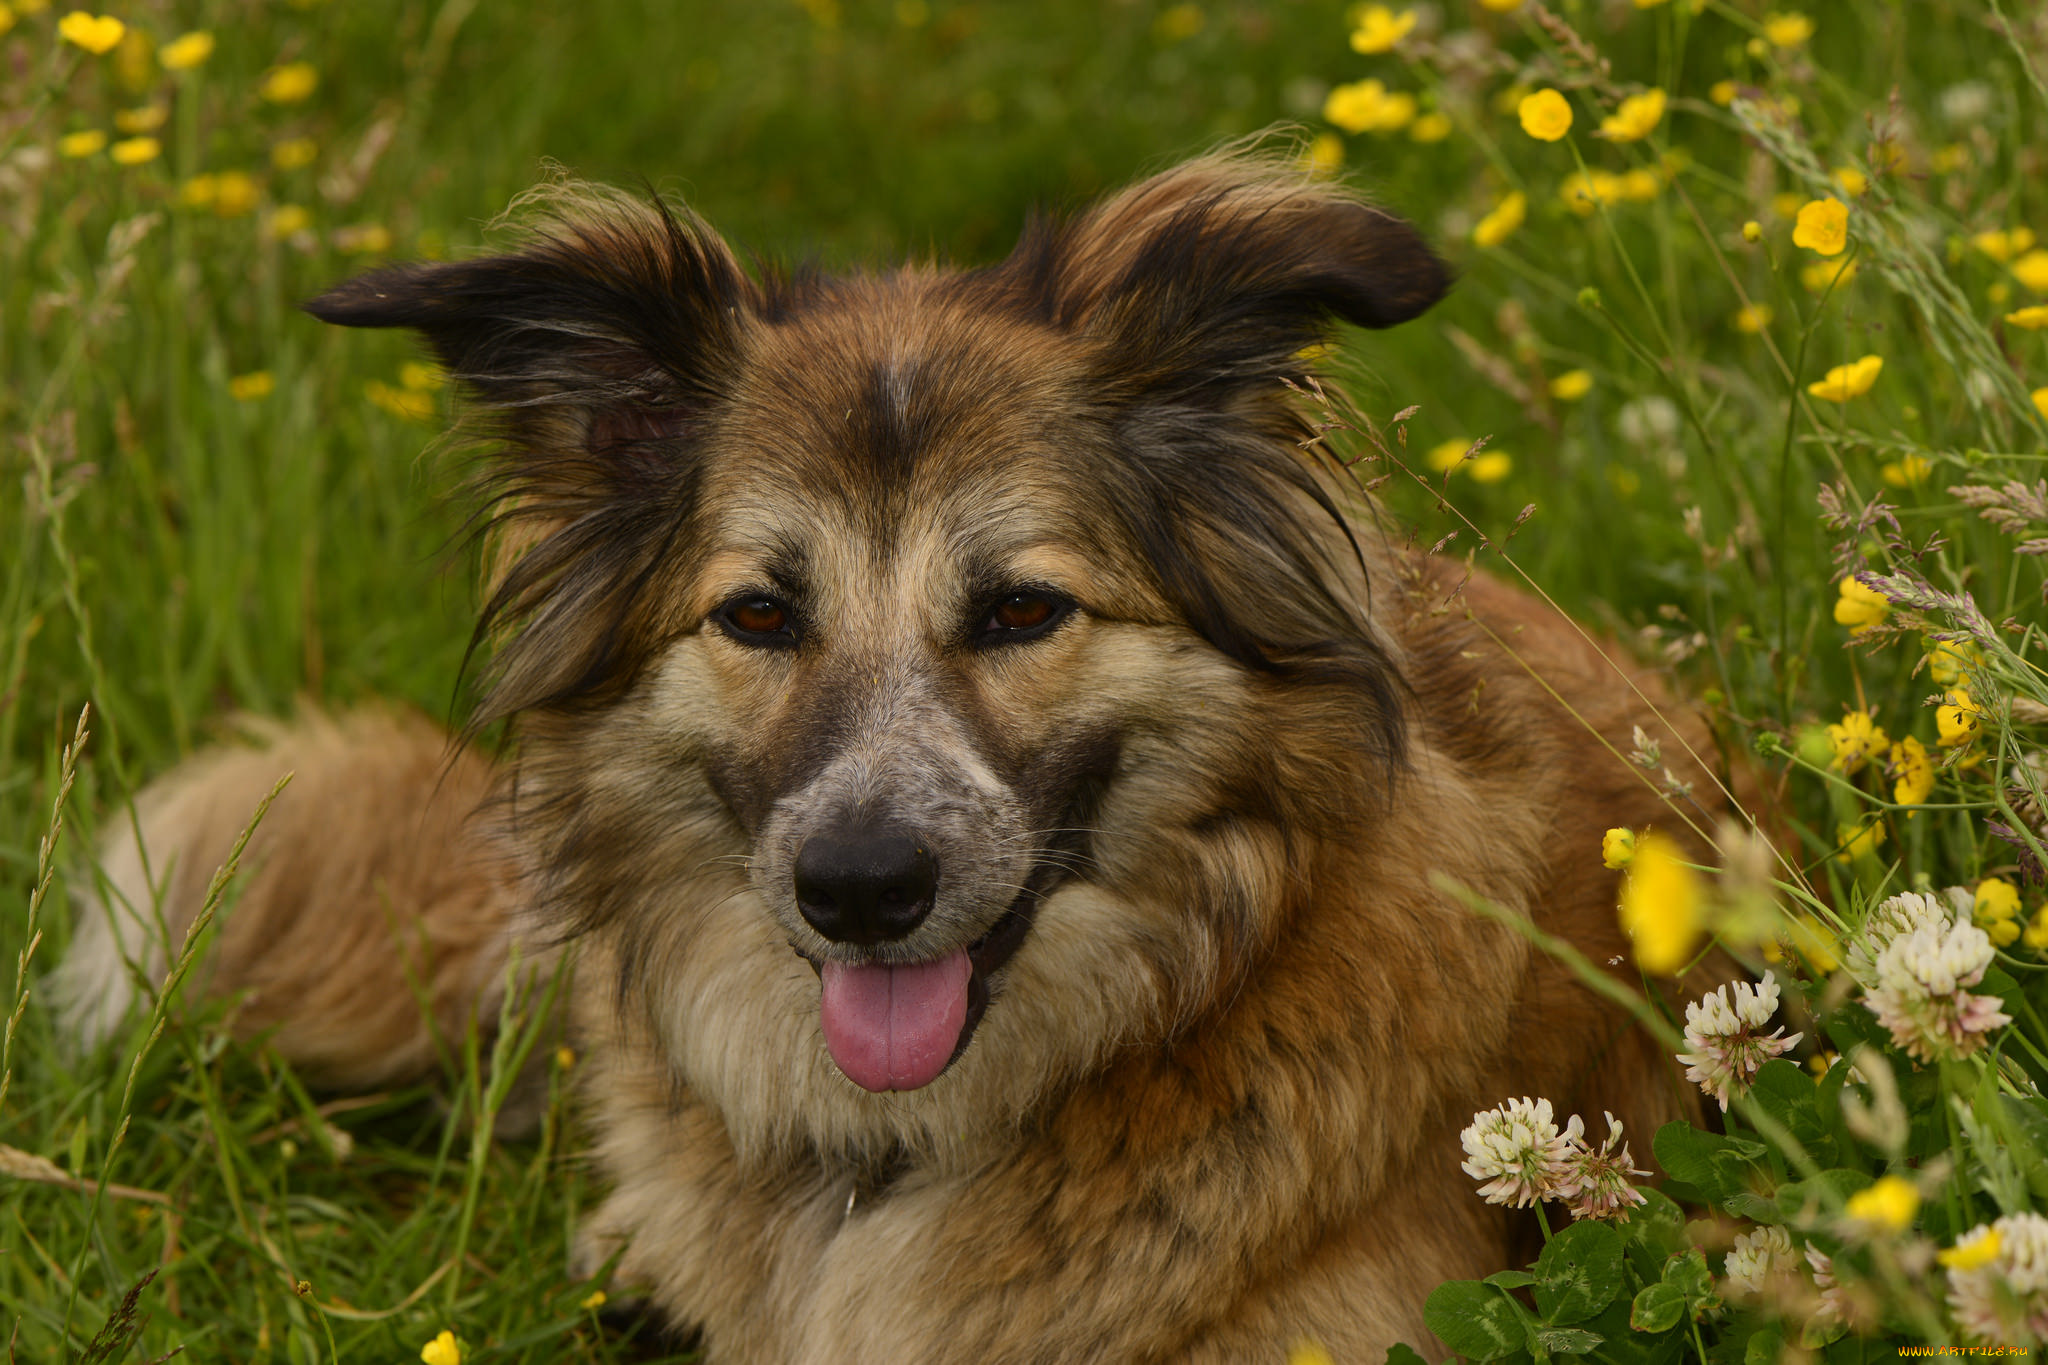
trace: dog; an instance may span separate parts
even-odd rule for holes
[[[579,1243],[719,1362],[1280,1362],[1301,1342],[1373,1362],[1398,1340],[1433,1349],[1421,1312],[1433,1286],[1519,1263],[1530,1216],[1486,1204],[1460,1169],[1459,1131],[1474,1112],[1519,1094],[1622,1117],[1641,1145],[1661,1122],[1699,1112],[1654,1041],[1468,896],[1528,919],[1633,982],[1601,830],[1678,823],[1624,753],[1641,725],[1704,792],[1709,737],[1660,684],[1529,596],[1398,541],[1303,408],[1313,348],[1340,322],[1381,329],[1418,317],[1447,291],[1449,272],[1411,225],[1272,153],[1236,148],[1170,168],[1068,219],[1038,221],[998,265],[846,274],[751,272],[687,209],[561,181],[536,193],[506,254],[373,270],[307,305],[328,323],[417,329],[469,396],[498,565],[476,637],[488,659],[472,727],[511,722],[509,754],[495,762],[419,718],[376,709],[267,726],[160,779],[104,856],[112,896],[83,915],[64,973],[77,1033],[104,1036],[198,910],[208,874],[281,772],[297,773],[250,843],[248,875],[211,951],[207,989],[243,997],[237,1021],[326,1087],[391,1085],[433,1069],[429,1034],[493,1012],[513,947],[573,954],[577,1078],[610,1191]]]

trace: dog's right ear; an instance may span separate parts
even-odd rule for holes
[[[756,312],[756,289],[719,236],[686,211],[578,186],[550,185],[542,218],[520,251],[455,263],[407,264],[378,269],[338,286],[303,306],[323,321],[356,327],[410,327],[424,334],[451,375],[498,421],[500,434],[519,444],[587,453],[684,436],[694,416],[719,399],[735,366],[739,330]]]

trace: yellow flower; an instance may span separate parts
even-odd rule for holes
[[[463,1354],[452,1331],[444,1329],[421,1349],[420,1358],[424,1365],[461,1365]]]
[[[1972,923],[1987,934],[1993,944],[1999,947],[2007,947],[2019,938],[2023,926],[2020,919],[2020,902],[2018,892],[2010,883],[2000,879],[1988,879],[1979,883],[1975,890],[1972,914]]]
[[[1868,177],[1861,169],[1853,166],[1845,166],[1836,169],[1831,176],[1837,185],[1853,198],[1863,195],[1868,190]]]
[[[1908,454],[1898,461],[1885,463],[1880,470],[1880,479],[1889,486],[1902,489],[1915,487],[1925,482],[1932,472],[1933,464],[1920,455]]]
[[[1831,368],[1822,380],[1809,384],[1808,391],[1814,397],[1840,404],[1867,393],[1874,384],[1883,366],[1883,358],[1873,354],[1851,363]]]
[[[265,369],[231,377],[228,385],[231,396],[239,402],[257,401],[270,395],[275,389],[274,375]]]
[[[1987,300],[1995,306],[2002,308],[2010,299],[2010,287],[2005,281],[1996,281],[1987,287],[1985,292]]]
[[[305,207],[294,204],[285,204],[279,206],[271,212],[265,227],[266,232],[270,237],[280,239],[294,235],[309,228],[312,223],[312,215]]]
[[[1313,176],[1320,179],[1326,179],[1335,175],[1344,161],[1344,143],[1338,135],[1326,131],[1317,135],[1304,150],[1302,159],[1305,168]]]
[[[1499,13],[1507,13],[1512,12],[1520,8],[1525,0],[1478,0],[1481,7],[1489,11]]]
[[[1831,197],[1826,199],[1809,201],[1798,210],[1793,237],[1795,245],[1811,249],[1823,256],[1833,256],[1841,253],[1847,246],[1848,209],[1846,205]]]
[[[1961,143],[1950,143],[1936,149],[1930,158],[1930,167],[1936,174],[1952,174],[1968,167],[1971,159],[1968,147]]]
[[[1802,286],[1811,293],[1822,293],[1833,287],[1846,287],[1855,277],[1858,267],[1853,259],[1845,257],[1841,259],[1815,261],[1802,269],[1800,275]]]
[[[2030,392],[2030,398],[2037,410],[2044,419],[2048,419],[2048,387],[2036,388]]]
[[[2035,912],[2022,934],[2022,939],[2027,947],[2037,952],[2048,952],[2048,905]]]
[[[131,109],[116,111],[113,118],[116,128],[125,134],[134,135],[153,133],[162,127],[168,116],[168,108],[161,104],[153,104]]]
[[[1797,194],[1789,192],[1780,192],[1773,195],[1770,201],[1771,212],[1777,217],[1783,219],[1795,219],[1800,209],[1805,201]]]
[[[1619,869],[1627,866],[1633,859],[1636,847],[1636,836],[1633,830],[1625,827],[1609,828],[1603,836],[1602,845],[1603,865],[1609,869]]]
[[[1446,140],[1454,130],[1454,124],[1450,116],[1440,111],[1433,111],[1419,117],[1410,128],[1409,135],[1414,142],[1427,144]]]
[[[1774,316],[1774,310],[1767,304],[1756,303],[1743,306],[1734,316],[1733,323],[1736,330],[1748,334],[1759,334],[1768,328]]]
[[[120,43],[126,31],[126,26],[120,19],[105,15],[95,16],[83,11],[72,11],[59,20],[58,29],[61,38],[95,55],[101,55],[110,51]]]
[[[1839,965],[1839,945],[1833,934],[1811,914],[1803,914],[1796,919],[1787,919],[1783,925],[1782,941],[1804,958],[1816,974],[1823,976],[1833,973]]]
[[[1654,130],[1664,115],[1667,99],[1665,91],[1659,87],[1625,98],[1615,113],[1604,118],[1599,129],[1600,135],[1612,141],[1629,142],[1640,140]]]
[[[89,129],[66,134],[58,140],[58,150],[63,157],[76,159],[95,155],[107,145],[108,139],[105,130]]]
[[[1837,826],[1838,848],[1835,856],[1838,862],[1848,863],[1860,857],[1874,856],[1877,848],[1885,840],[1885,830],[1882,824],[1872,820],[1855,825],[1841,824]]]
[[[1688,961],[1701,932],[1697,873],[1681,859],[1677,847],[1662,835],[1648,832],[1639,837],[1623,888],[1620,906],[1621,926],[1632,942],[1639,967],[1653,975],[1672,975]]]
[[[1350,45],[1355,52],[1371,55],[1389,51],[1414,28],[1416,17],[1412,10],[1405,10],[1397,15],[1386,5],[1373,4],[1366,7],[1358,17],[1357,26],[1350,35]]]
[[[1836,623],[1850,627],[1852,635],[1860,635],[1882,622],[1890,611],[1890,602],[1852,577],[1843,578],[1838,585],[1838,600],[1834,606],[1833,613]]]
[[[565,1044],[557,1047],[554,1058],[557,1068],[565,1071],[572,1068],[578,1059],[574,1049]]]
[[[1472,235],[1473,242],[1484,249],[1497,246],[1525,222],[1527,202],[1526,195],[1518,190],[1509,193],[1475,225]]]
[[[1206,25],[1206,15],[1200,5],[1191,2],[1175,5],[1160,13],[1154,23],[1154,36],[1160,43],[1169,45],[1182,42],[1200,32]],[[836,25],[838,18],[834,15],[830,26]],[[819,0],[809,0],[815,4]]]
[[[2004,315],[2004,320],[2007,324],[2030,330],[2039,330],[2048,326],[2048,305],[2031,305]]]
[[[1335,1365],[1334,1357],[1319,1343],[1306,1339],[1295,1342],[1289,1349],[1286,1365]]]
[[[1804,43],[1812,36],[1815,26],[1809,17],[1800,13],[1774,13],[1766,15],[1763,21],[1764,36],[1774,46],[1785,49],[1796,47]]]
[[[1658,7],[1669,0],[1632,0],[1636,9],[1643,10]]]
[[[1986,1224],[1958,1239],[1952,1247],[1938,1252],[1936,1259],[1941,1265],[1955,1270],[1968,1271],[1980,1269],[1995,1260],[2002,1252],[2002,1235],[1996,1227]]]
[[[254,210],[259,198],[259,190],[254,180],[245,172],[231,170],[222,172],[213,177],[210,203],[215,213],[222,217],[242,217]]]
[[[2012,274],[2026,287],[2036,293],[2048,293],[2048,250],[2035,249],[2026,252],[2011,264]]]
[[[1984,661],[1981,649],[1973,643],[1966,642],[1960,643],[1936,640],[1931,642],[1926,662],[1930,679],[1945,690],[1963,679],[1967,668],[1981,665]]]
[[[165,69],[174,71],[190,69],[204,63],[211,55],[215,46],[214,37],[210,31],[200,30],[187,33],[164,45],[158,52],[158,61]]]
[[[298,103],[308,98],[317,88],[319,77],[311,63],[300,61],[285,64],[274,68],[265,74],[257,89],[261,97],[270,103],[285,104]]]
[[[1723,107],[1729,106],[1740,91],[1736,81],[1724,79],[1714,83],[1709,89],[1709,97],[1712,102]]]
[[[579,1307],[584,1311],[594,1311],[604,1305],[607,1300],[606,1292],[601,1289],[594,1291],[579,1302]]]
[[[1753,244],[1761,241],[1763,234],[1762,225],[1757,221],[1753,219],[1744,222],[1741,232],[1744,241]]]
[[[1370,79],[1336,87],[1330,93],[1323,108],[1323,118],[1348,133],[1397,131],[1415,117],[1417,106],[1414,95],[1404,92],[1390,93],[1381,81]]]
[[[1635,201],[1652,201],[1662,190],[1664,183],[1657,172],[1644,168],[1635,168],[1624,173],[1620,178],[1619,193],[1623,198]]]
[[[303,137],[283,140],[273,146],[271,152],[272,166],[281,171],[289,171],[301,168],[313,162],[318,155],[318,145],[313,139]]]
[[[1594,169],[1589,172],[1575,172],[1560,186],[1560,195],[1578,216],[1590,216],[1599,205],[1617,202],[1623,197],[1625,186],[1622,178],[1604,170]]]
[[[1522,128],[1528,135],[1541,141],[1552,142],[1562,139],[1573,124],[1573,111],[1565,97],[1555,89],[1543,88],[1523,98],[1517,106],[1517,114]]]
[[[395,387],[378,380],[371,380],[365,384],[365,393],[372,403],[395,416],[407,421],[426,422],[432,419],[435,409],[432,395]]]
[[[1489,450],[1472,459],[1467,467],[1473,480],[1478,483],[1489,484],[1502,481],[1512,470],[1512,457],[1504,452]]]
[[[1827,730],[1831,751],[1830,767],[1843,772],[1845,776],[1854,776],[1872,756],[1889,746],[1890,740],[1865,711],[1847,711],[1841,723],[1828,725]]]
[[[415,361],[407,361],[400,366],[400,383],[403,388],[415,392],[437,392],[446,386],[446,372],[438,365]]]
[[[161,144],[155,137],[141,136],[116,142],[108,149],[111,159],[121,165],[139,165],[154,159],[161,153]]]
[[[1894,777],[1893,796],[1896,803],[1903,805],[1925,804],[1933,788],[1935,776],[1932,761],[1919,739],[1909,736],[1891,747],[1890,764]]]
[[[1972,245],[1998,263],[2004,264],[2027,250],[2033,245],[2035,239],[2032,231],[2022,225],[2008,230],[1989,230],[1975,234],[1971,239]]]
[[[355,225],[338,230],[334,235],[334,241],[337,248],[349,254],[380,254],[390,250],[394,242],[393,234],[384,225],[372,223]]]
[[[1437,472],[1447,472],[1456,468],[1471,447],[1472,442],[1462,438],[1440,441],[1425,454],[1425,461],[1429,468]]]
[[[14,11],[6,3],[0,3],[0,35],[3,35],[14,27],[16,20]]]
[[[1574,402],[1586,396],[1594,385],[1594,379],[1589,371],[1582,369],[1573,369],[1557,376],[1550,384],[1551,397],[1562,402]]]
[[[1981,725],[1982,707],[1973,700],[1966,689],[1957,688],[1946,692],[1947,701],[1936,709],[1936,718],[1939,745],[1946,748],[1956,748],[1969,744],[1976,736]]]
[[[1910,1226],[1919,1206],[1920,1196],[1915,1186],[1903,1178],[1888,1174],[1848,1199],[1845,1210],[1850,1219],[1874,1228],[1898,1232]]]

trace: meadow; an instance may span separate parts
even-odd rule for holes
[[[455,718],[479,575],[452,462],[435,442],[456,400],[404,337],[321,328],[297,302],[376,262],[477,252],[495,215],[547,166],[683,197],[746,252],[825,264],[1000,257],[1031,210],[1069,206],[1174,159],[1275,125],[1317,173],[1348,176],[1424,228],[1461,274],[1450,300],[1420,324],[1337,340],[1327,436],[1381,499],[1392,534],[1520,582],[1671,670],[1756,787],[1761,826],[1709,828],[1722,860],[1688,867],[1650,830],[1559,853],[1629,867],[1622,909],[1653,972],[1719,944],[1772,986],[1714,1004],[1633,997],[1726,1107],[1723,1130],[1628,1135],[1664,1166],[1662,1189],[1570,1222],[1553,1202],[1544,1259],[1434,1299],[1444,1341],[1469,1358],[1773,1362],[1889,1358],[1899,1343],[2039,1347],[2048,1336],[2048,823],[2042,555],[2048,543],[2048,241],[2048,11],[2012,0],[1448,0],[1427,4],[767,0],[574,6],[182,0],[71,14],[42,0],[3,0],[0,21],[0,952],[0,1319],[13,1359],[315,1361],[689,1360],[688,1350],[603,1316],[603,1284],[567,1278],[568,1231],[589,1193],[561,1050],[539,1135],[494,1142],[495,1091],[470,1046],[451,1093],[316,1097],[272,1054],[228,1040],[225,1006],[173,991],[96,1055],[68,1051],[39,981],[66,950],[69,900],[94,877],[90,849],[145,781],[218,734],[227,715],[388,697]],[[1503,1180],[1559,1124],[1503,1109],[1473,1165]],[[1697,818],[1692,795],[1667,783],[1674,823]],[[1666,782],[1648,748],[1614,757]]]

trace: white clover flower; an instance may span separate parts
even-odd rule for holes
[[[1852,975],[1867,985],[1875,981],[1875,960],[1893,940],[1922,927],[1930,926],[1944,928],[1958,916],[1937,895],[1907,892],[1889,897],[1869,911],[1858,939],[1850,944],[1845,962]],[[1957,886],[1944,893],[1951,905],[1960,897],[1967,900],[1970,893]],[[1967,904],[1960,908],[1967,914]]]
[[[1942,90],[1939,96],[1939,105],[1944,119],[1955,125],[1971,125],[1982,121],[1992,110],[1995,92],[1983,81],[1969,80],[1952,85]]]
[[[1767,1036],[1761,1032],[1777,1009],[1780,991],[1771,971],[1754,988],[1746,983],[1733,983],[1734,1002],[1729,1001],[1727,984],[1688,1005],[1684,1038],[1691,1051],[1679,1054],[1677,1060],[1687,1065],[1686,1078],[1696,1083],[1726,1111],[1736,1088],[1746,1088],[1765,1061],[1787,1052],[1801,1040],[1803,1033],[1784,1038],[1782,1026]]]
[[[1819,1306],[1813,1317],[1813,1324],[1823,1328],[1839,1323],[1852,1322],[1853,1305],[1843,1286],[1837,1283],[1832,1270],[1832,1258],[1809,1242],[1804,1249],[1805,1258],[1813,1272],[1815,1285],[1821,1295]]]
[[[1616,432],[1629,444],[1640,446],[1667,445],[1675,440],[1680,430],[1681,416],[1675,403],[1660,395],[1650,395],[1632,400],[1621,407],[1615,419]]]
[[[1880,951],[1873,968],[1876,985],[1867,992],[1865,1004],[1889,1030],[1895,1043],[1918,1061],[1958,1060],[1983,1048],[1990,1030],[2012,1022],[1995,996],[1973,996],[1964,988],[1978,984],[1995,952],[1987,934],[1972,924],[1966,914],[1953,921],[1925,922],[1891,939]]]
[[[1576,1114],[1563,1134],[1558,1130],[1548,1099],[1512,1099],[1492,1110],[1476,1113],[1473,1122],[1460,1135],[1467,1158],[1461,1168],[1476,1180],[1489,1181],[1479,1191],[1488,1201],[1524,1208],[1556,1193],[1567,1174],[1569,1157],[1584,1128]]]
[[[1990,1226],[1997,1239],[1998,1253],[1984,1264],[1968,1267],[1952,1266],[1948,1269],[1949,1305],[1965,1335],[1978,1342],[2029,1348],[2048,1342],[2048,1218],[2029,1212],[2002,1217]]]
[[[1629,1183],[1629,1176],[1648,1176],[1649,1172],[1633,1168],[1629,1148],[1621,1142],[1624,1125],[1610,1113],[1605,1114],[1610,1133],[1597,1151],[1578,1138],[1583,1126],[1575,1114],[1567,1133],[1571,1146],[1566,1159],[1567,1171],[1553,1197],[1565,1201],[1574,1219],[1621,1219],[1634,1207],[1646,1203],[1646,1197]]]
[[[1729,1298],[1744,1299],[1762,1296],[1769,1285],[1797,1272],[1801,1261],[1788,1234],[1780,1227],[1766,1226],[1749,1233],[1738,1234],[1724,1265]]]

